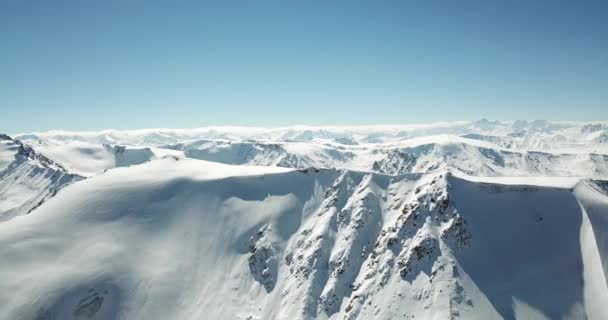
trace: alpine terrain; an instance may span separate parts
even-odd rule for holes
[[[0,319],[30,320],[311,319],[608,319],[608,122],[490,121],[481,121],[402,126],[248,128],[227,127],[86,132],[54,131],[0,135]]]

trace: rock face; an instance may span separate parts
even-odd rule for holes
[[[100,282],[72,289],[55,298],[49,307],[40,308],[32,320],[50,320],[71,319],[78,320],[101,319],[117,319],[121,315],[116,312],[120,309],[122,294],[114,284]]]
[[[30,213],[68,184],[82,179],[80,176],[68,173],[63,167],[35,151],[27,145],[6,135],[0,135],[0,221],[4,221],[19,215]]]
[[[591,123],[592,124],[587,124],[582,126],[581,128],[581,132],[584,133],[592,133],[604,130],[608,130],[608,126],[604,124],[598,124],[600,123],[595,124]]]
[[[394,175],[404,174],[413,172],[416,164],[417,159],[415,155],[411,153],[407,153],[396,149],[388,150],[387,151],[379,150],[374,153],[379,154],[385,154],[381,159],[375,161],[372,165],[372,170],[376,172]]]
[[[248,259],[248,263],[250,271],[255,280],[264,286],[267,292],[273,291],[277,279],[278,267],[278,260],[280,258],[274,244],[269,239],[269,234],[268,230],[261,230],[249,239],[249,250],[250,254]]]
[[[242,319],[526,319],[541,315],[549,319],[572,318],[604,319],[607,315],[604,306],[608,301],[605,272],[608,199],[606,181],[583,181],[575,186],[518,185],[469,180],[443,169],[421,174],[390,175],[342,170],[303,170],[234,166],[189,159],[164,159],[111,171],[75,184],[38,208],[33,215],[0,223],[0,257],[13,257],[0,264],[0,315],[9,319]]]

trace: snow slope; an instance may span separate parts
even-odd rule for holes
[[[607,274],[608,187],[604,181],[584,180],[578,183],[507,178],[471,179],[442,169],[423,173],[396,175],[329,169],[296,170],[276,167],[234,166],[199,160],[168,157],[134,166],[115,169],[69,186],[31,213],[0,224],[0,319],[321,319],[606,319],[608,312],[601,306],[608,303]]]
[[[140,164],[151,160],[168,156],[182,156],[182,152],[177,152],[167,149],[160,149],[152,147],[112,145],[108,144],[99,144],[77,141],[57,142],[50,140],[42,140],[37,140],[28,141],[29,145],[35,150],[56,162],[62,164],[68,171],[84,176],[91,176],[102,173],[106,170],[114,168]]]
[[[80,180],[80,176],[69,173],[60,165],[37,153],[30,147],[5,135],[0,135],[0,223],[15,216],[28,213],[53,196],[62,188],[70,183]]]

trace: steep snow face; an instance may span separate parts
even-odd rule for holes
[[[605,268],[608,197],[604,181],[586,181],[573,187],[571,182],[533,180],[534,185],[501,184],[498,177],[491,181],[462,179],[442,170],[425,173],[392,176],[354,171],[235,166],[190,159],[168,158],[116,169],[67,187],[33,213],[0,224],[0,256],[5,258],[0,266],[0,316],[7,319],[372,319],[532,319],[605,319],[608,315],[602,305],[608,303]]]
[[[9,136],[4,135],[0,135],[0,171],[6,170],[10,164],[15,160],[15,155],[18,151],[19,147]]]
[[[5,135],[0,135],[0,222],[10,219],[15,216],[28,213],[54,195],[67,184],[81,179],[81,177],[69,173],[61,166],[36,152],[30,147]]]
[[[608,208],[608,183],[605,181],[597,181],[588,180],[579,183],[574,189],[574,193],[578,198],[584,213],[583,218],[583,225],[581,228],[581,248],[583,255],[585,264],[584,282],[589,284],[583,292],[585,298],[588,302],[587,314],[592,318],[600,318],[604,315],[605,309],[605,303],[608,299],[608,290],[606,290],[608,281],[608,217],[606,209]]]

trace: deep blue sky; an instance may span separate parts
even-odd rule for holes
[[[0,0],[0,131],[13,132],[53,129],[85,130],[107,128],[194,127],[210,125],[239,125],[272,126],[296,124],[325,125],[390,124],[476,119],[484,117],[498,119],[608,120],[608,1],[223,1],[77,0]]]

